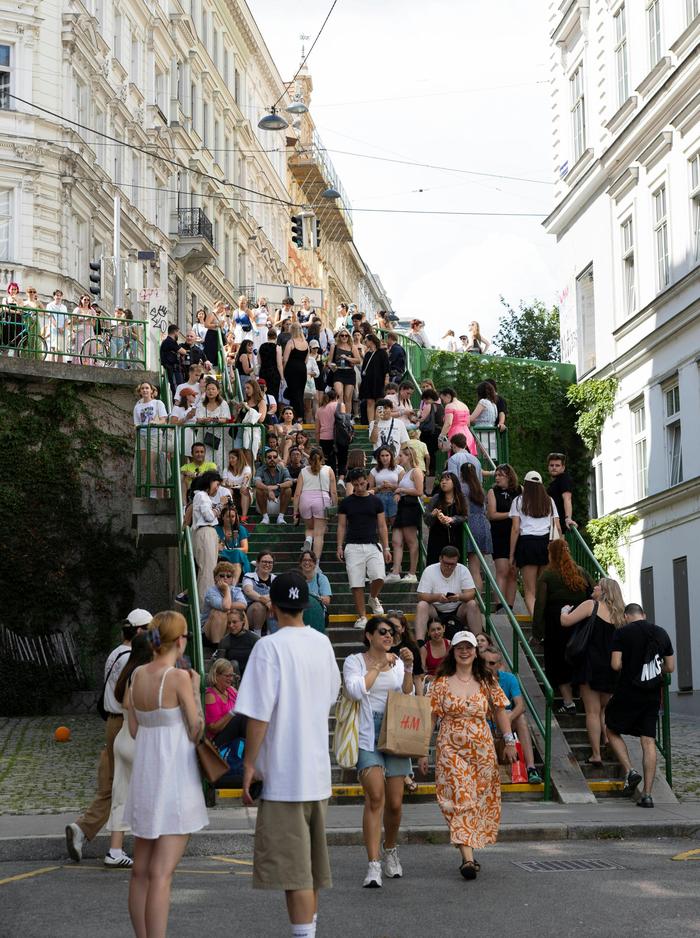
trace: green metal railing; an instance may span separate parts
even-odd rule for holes
[[[602,567],[577,528],[573,527],[565,530],[565,537],[572,557],[575,563],[587,572],[595,579],[608,575]]]
[[[52,312],[45,309],[3,305],[0,309],[0,348],[19,358],[43,361],[68,361],[81,364],[121,368],[146,369],[146,322],[93,314]]]
[[[554,703],[554,691],[529,643],[523,633],[519,623],[500,590],[492,573],[467,524],[463,524],[463,554],[472,553],[476,555],[480,566],[483,580],[483,593],[476,592],[476,598],[487,625],[487,631],[499,648],[511,672],[517,676],[519,672],[521,654],[525,657],[542,688],[545,700],[545,714],[543,720],[523,682],[520,682],[524,700],[532,718],[544,741],[543,763],[544,801],[552,800],[551,774],[552,724],[552,716]],[[512,645],[509,651],[492,621],[492,602],[494,597],[501,605],[512,631]]]

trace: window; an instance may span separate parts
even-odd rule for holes
[[[683,481],[681,434],[680,394],[678,382],[664,388],[664,408],[666,443],[666,449],[668,456],[669,485],[673,486]]]
[[[75,113],[77,122],[84,126],[90,126],[89,97],[87,85],[77,81],[75,87]]]
[[[209,15],[206,9],[202,8],[201,23],[201,41],[206,50],[208,47],[208,19]]]
[[[700,10],[700,0],[686,0],[686,21],[688,25],[697,17]]]
[[[0,193],[0,261],[7,261],[12,259],[12,223],[13,219],[12,208],[12,194],[10,190],[2,190]]]
[[[10,96],[11,88],[11,46],[3,44],[0,47],[0,109],[11,109],[11,100]]]
[[[141,43],[138,35],[132,28],[131,37],[130,68],[130,81],[137,85],[140,83],[141,53]]]
[[[633,219],[630,217],[623,222],[621,226],[623,278],[623,300],[625,313],[630,316],[635,310],[635,261],[634,238]]]
[[[212,41],[212,58],[214,66],[218,69],[218,60],[219,38],[218,30],[215,28],[213,28]]]
[[[224,237],[224,271],[225,277],[229,280],[231,280],[231,249],[230,238],[227,233]]]
[[[234,98],[237,104],[241,105],[241,82],[239,70],[235,69],[234,72]]]
[[[213,139],[214,153],[214,162],[222,166],[224,165],[224,156],[222,150],[223,149],[221,141],[221,122],[215,119],[214,124],[214,135]]]
[[[661,291],[670,283],[670,276],[669,241],[668,228],[667,203],[666,187],[664,183],[653,194],[653,216],[656,258],[657,280],[657,290]]]
[[[209,143],[208,137],[209,113],[209,105],[205,100],[202,107],[202,138],[203,146],[207,147]]]
[[[222,71],[222,76],[226,85],[228,85],[229,69],[229,55],[228,50],[226,47],[226,38],[224,38],[223,60]]]
[[[660,0],[652,0],[647,5],[647,26],[648,32],[649,66],[651,70],[659,62],[662,52],[661,21],[661,5]]]
[[[122,17],[119,11],[115,10],[113,14],[113,40],[112,42],[113,54],[116,59],[120,61],[122,52]]]
[[[629,96],[628,63],[627,46],[626,13],[624,3],[614,16],[614,47],[617,93],[617,104],[619,109]]]
[[[192,130],[196,131],[197,127],[196,116],[197,118],[196,103],[196,98],[197,90],[195,85],[193,82],[190,87],[190,114]]]
[[[163,71],[156,68],[155,75],[155,102],[165,120],[166,116],[168,108],[168,75]]]
[[[596,361],[595,334],[594,281],[592,264],[576,280],[577,343],[578,349],[578,375],[583,375],[595,368]]]
[[[140,208],[141,186],[141,157],[134,152],[132,155],[132,161],[131,198],[132,205],[137,208]]]
[[[646,425],[646,413],[644,401],[631,405],[633,455],[634,461],[634,489],[635,499],[643,499],[648,493],[648,471]]]
[[[692,244],[691,249],[694,262],[700,262],[700,151],[690,160],[690,186],[691,208],[692,230]]]
[[[580,64],[569,79],[570,89],[570,107],[572,128],[573,162],[577,161],[585,150],[586,144],[585,109],[583,75],[583,64]]]

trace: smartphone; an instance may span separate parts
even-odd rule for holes
[[[452,592],[448,592],[444,595],[448,598],[455,596],[456,594]]]
[[[192,666],[190,658],[186,655],[182,655],[177,661],[176,664],[176,668],[186,670],[192,670]]]
[[[260,797],[262,793],[263,785],[263,781],[259,779],[255,779],[251,784],[249,790],[250,796],[253,801],[257,801]]]

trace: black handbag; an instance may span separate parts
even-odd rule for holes
[[[577,662],[585,653],[593,631],[598,608],[598,603],[594,602],[592,613],[588,619],[577,624],[574,633],[566,645],[564,656],[567,662],[573,664]]]
[[[208,446],[215,451],[220,447],[221,443],[221,438],[212,432],[205,432],[203,439],[204,444]]]
[[[426,434],[434,434],[436,431],[435,406],[431,405],[429,414],[418,426],[419,431]]]

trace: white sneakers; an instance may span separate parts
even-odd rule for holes
[[[382,860],[384,875],[388,878],[402,878],[403,872],[398,853],[398,847],[392,848],[384,848]]]
[[[363,888],[382,888],[382,874],[381,863],[378,861],[370,861],[368,864],[368,869],[363,884]]]
[[[388,878],[402,878],[403,872],[398,853],[398,847],[388,849],[382,848],[382,861],[369,861],[366,875],[363,884],[363,888],[382,888],[382,866],[384,875]]]
[[[313,537],[306,537],[303,543],[302,552],[308,551],[312,549],[313,543]]]
[[[414,574],[409,573],[404,575],[402,581],[406,583],[417,583],[419,578]]]
[[[82,851],[85,840],[85,836],[81,828],[75,823],[70,823],[65,830],[67,851],[70,857],[78,864],[82,858]]]
[[[111,849],[106,855],[103,862],[104,866],[110,868],[117,868],[130,869],[133,865],[133,861],[122,849],[117,852],[117,856],[113,855]]]
[[[354,628],[364,630],[366,626],[368,621],[366,616],[361,616],[356,619],[354,624]]]
[[[269,525],[270,521],[269,514],[265,513],[262,518],[260,524],[263,525]]]
[[[374,615],[380,615],[384,614],[384,609],[379,600],[378,597],[374,597],[370,596],[368,600],[368,604],[371,611]]]
[[[401,580],[401,574],[392,572],[385,576],[385,583],[397,582]]]
[[[277,519],[277,524],[286,525],[287,523],[282,513],[279,513]]]

